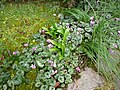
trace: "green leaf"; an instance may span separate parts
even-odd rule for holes
[[[49,85],[54,86],[56,85],[56,80],[54,79],[50,79],[49,81]]]
[[[63,40],[63,42],[64,44],[69,33],[69,29],[66,29],[64,35]]]
[[[50,48],[51,53],[52,52],[56,51],[60,51],[60,49],[53,47],[54,48]]]
[[[40,63],[42,62],[37,60],[36,62],[39,67],[42,68],[44,67],[44,64]]]
[[[43,83],[40,82],[37,82],[36,84],[35,82],[35,87],[41,87],[39,86]]]
[[[48,85],[42,85],[40,88],[40,90],[48,90]]]
[[[51,86],[50,85],[49,90],[55,90],[55,88]]]
[[[62,44],[62,56],[64,56],[65,50],[65,44]]]
[[[65,11],[65,13],[71,14],[73,16],[78,20],[79,20],[79,15],[76,14],[76,13],[69,11]]]
[[[61,84],[61,87],[65,87],[65,84]]]
[[[51,73],[49,72],[45,72],[45,76],[46,78],[50,78],[51,77]]]
[[[86,12],[81,11],[78,9],[71,9],[73,10],[66,11],[64,12],[70,14],[78,20],[84,21],[85,22],[89,22],[90,20],[90,19]]]
[[[74,70],[75,69],[72,68],[68,69],[68,72],[71,74],[75,73],[74,72]]]
[[[61,88],[57,88],[57,90],[64,90]]]
[[[71,74],[65,74],[65,78],[67,79],[71,79]],[[73,74],[73,73],[72,72],[72,74]]]
[[[80,17],[81,15],[81,19],[82,19],[86,22],[88,22],[90,20],[88,15],[84,12],[83,12],[78,9],[73,9]]]
[[[56,23],[52,26],[57,29],[58,27],[57,23]]]
[[[53,45],[58,46],[58,42],[57,42],[54,40],[50,40],[50,41]]]
[[[60,28],[56,31],[59,33],[63,35],[64,33],[64,29],[62,28]]]
[[[44,27],[42,27],[43,30],[48,31],[48,28]]]
[[[3,90],[7,90],[7,85],[5,83],[3,86]]]
[[[15,85],[20,85],[22,82],[22,77],[18,75],[16,75],[12,80],[12,81],[14,84]]]
[[[62,51],[58,52],[59,58],[60,60],[63,59],[63,56],[61,52]]]
[[[53,37],[54,37],[54,34],[48,31],[48,32],[45,33],[49,35]]]
[[[58,79],[59,82],[62,83],[64,82],[64,76],[59,76]]]

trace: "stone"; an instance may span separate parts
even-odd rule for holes
[[[102,85],[106,82],[105,81],[97,72],[96,73],[93,69],[86,67],[84,71],[82,71],[80,75],[81,75],[81,78],[77,80],[74,80],[74,82],[68,85],[68,86],[67,90],[93,90],[97,88],[98,87],[104,86]]]

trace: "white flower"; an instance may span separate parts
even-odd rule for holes
[[[56,16],[56,14],[53,14],[53,16]]]

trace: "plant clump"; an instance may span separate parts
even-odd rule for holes
[[[14,58],[13,58],[10,60],[8,60],[9,63],[8,64],[10,65],[6,66],[4,66],[5,62],[7,62],[7,60],[6,58],[3,62],[3,63],[0,68],[1,68],[1,88],[16,88],[14,87],[20,85],[23,83],[29,84],[33,83],[32,87],[39,88],[42,90],[55,90],[55,89],[59,90],[65,87],[67,84],[72,82],[73,80],[73,75],[74,75],[79,72],[80,72],[80,66],[79,68],[80,63],[79,62],[80,54],[82,53],[81,46],[83,41],[87,41],[86,42],[90,39],[91,39],[92,27],[89,26],[89,23],[80,22],[76,21],[75,22],[71,19],[67,18],[65,20],[55,24],[49,28],[43,27],[43,28],[38,34],[34,34],[33,37],[37,45],[33,46],[29,45],[29,43],[26,43],[22,46],[24,46],[24,48],[21,53],[17,51],[12,53]],[[10,66],[12,66],[10,70],[11,71],[6,71],[2,68],[10,68],[8,66]],[[34,76],[34,80],[30,79]],[[15,60],[15,61],[12,60],[16,59]],[[3,81],[4,78],[4,83]]]

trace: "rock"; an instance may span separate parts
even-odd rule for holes
[[[72,83],[68,85],[68,86],[67,90],[93,90],[98,87],[102,86],[105,82],[101,76],[99,75],[97,75],[99,74],[92,69],[87,67],[86,66],[85,71],[81,72],[81,78],[77,80],[74,80],[76,81]]]

